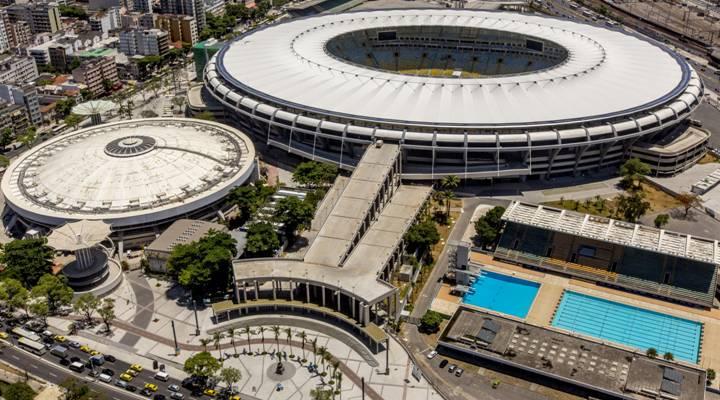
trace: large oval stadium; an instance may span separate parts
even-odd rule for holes
[[[447,9],[361,11],[297,19],[252,31],[229,44],[211,59],[205,70],[206,87],[228,110],[237,123],[272,145],[307,158],[323,160],[352,169],[368,144],[378,139],[402,145],[404,179],[431,179],[452,173],[467,178],[543,176],[581,172],[620,163],[637,143],[666,142],[702,100],[703,86],[697,74],[683,58],[652,40],[620,30],[536,15]],[[694,148],[692,155],[682,154],[686,162],[696,156]]]

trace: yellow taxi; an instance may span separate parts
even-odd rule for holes
[[[155,392],[158,390],[158,386],[156,384],[150,383],[145,383],[144,388],[152,391]]]
[[[83,352],[87,353],[91,353],[93,351],[90,347],[86,345],[81,345],[79,349]]]
[[[8,338],[8,334],[5,332],[0,332],[0,339],[6,339]]]
[[[132,369],[127,369],[129,370],[125,371],[125,374],[132,375],[130,376],[136,377],[138,374],[138,372]]]
[[[208,389],[204,389],[203,394],[207,395],[208,396],[212,397],[216,396],[217,392],[215,389],[211,389],[207,388]]]
[[[137,364],[134,364],[130,366],[130,369],[135,370],[133,371],[141,372],[143,371],[143,367],[141,365]]]
[[[60,335],[56,335],[52,338],[57,342],[61,343],[65,343],[67,340],[68,339],[64,336]]]
[[[241,397],[238,395],[234,395],[230,397],[229,400],[241,400]]]
[[[129,374],[125,373],[124,373],[120,375],[119,378],[124,381],[129,382],[133,380],[133,376]]]
[[[100,352],[95,350],[92,350],[88,353],[92,356],[96,356],[101,354]]]

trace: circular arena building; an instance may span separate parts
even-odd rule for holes
[[[5,172],[1,187],[12,216],[12,223],[22,230],[36,227],[50,228],[77,220],[101,220],[111,225],[114,239],[125,240],[125,245],[131,245],[136,240],[145,240],[179,217],[202,218],[212,216],[221,208],[225,195],[234,187],[245,183],[255,172],[255,149],[249,138],[237,130],[217,123],[190,119],[157,118],[116,122],[71,132],[42,143],[21,155]]]
[[[404,10],[350,12],[297,19],[250,32],[227,45],[210,60],[205,71],[205,86],[226,108],[231,119],[269,144],[307,158],[325,160],[351,170],[369,143],[378,140],[401,144],[404,179],[432,179],[453,173],[465,178],[519,177],[577,173],[620,163],[639,143],[675,143],[674,136],[685,130],[683,122],[701,102],[704,88],[697,74],[684,59],[653,40],[620,30],[549,17],[513,13],[442,9]],[[678,163],[692,164],[702,154],[704,141],[688,141],[678,156],[657,161],[678,167]]]

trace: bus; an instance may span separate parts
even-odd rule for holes
[[[35,341],[30,340],[24,337],[23,337],[18,340],[18,344],[23,348],[35,354],[40,356],[45,354],[47,350],[43,344]]]
[[[16,334],[22,338],[26,338],[32,341],[38,342],[42,341],[39,335],[33,332],[23,328],[19,327],[16,327],[12,329],[12,333]]]
[[[56,135],[60,133],[66,129],[67,127],[68,126],[64,123],[62,123],[58,125],[54,127],[53,127],[51,131],[52,135]]]

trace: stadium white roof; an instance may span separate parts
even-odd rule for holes
[[[669,102],[683,93],[691,79],[696,82],[698,77],[686,62],[660,45],[622,31],[548,17],[511,13],[440,9],[367,11],[311,17],[269,26],[243,36],[224,49],[217,57],[218,73],[224,80],[257,98],[313,112],[371,120],[387,120],[422,124],[492,126],[516,126],[604,119],[637,113]],[[554,67],[527,74],[477,78],[445,78],[414,76],[368,68],[331,56],[324,46],[330,39],[347,32],[375,28],[417,25],[468,27],[512,32],[554,42],[567,49],[569,56],[566,61]],[[212,82],[216,75],[211,71],[207,78]]]
[[[85,219],[102,220],[113,225],[114,230],[130,225],[145,224],[187,214],[221,199],[233,187],[243,183],[252,174],[255,155],[254,145],[244,134],[227,126],[211,122],[186,119],[158,118],[116,122],[64,134],[41,144],[26,152],[10,165],[2,180],[2,191],[8,204],[21,216],[45,225],[58,225],[69,221]]]
[[[717,240],[713,240],[622,221],[539,205],[521,202],[513,202],[506,210],[502,218],[508,221],[563,233],[646,250],[720,265],[720,246]]]

